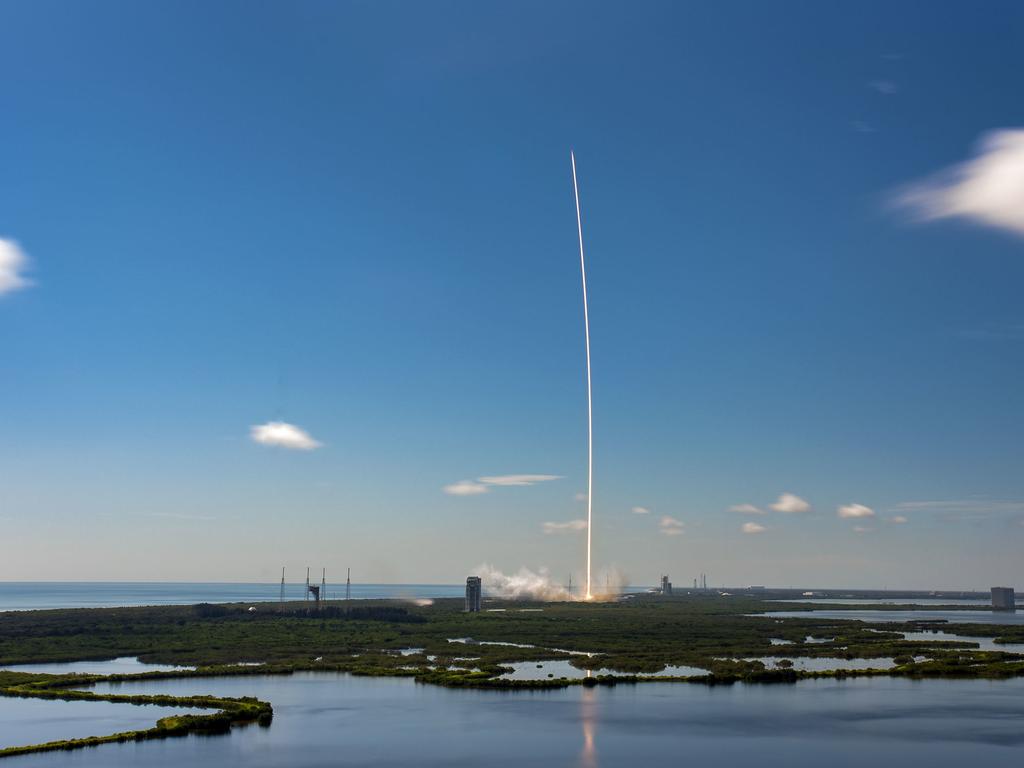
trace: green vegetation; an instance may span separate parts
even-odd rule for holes
[[[69,685],[86,686],[101,681],[131,679],[130,676],[66,675],[42,675],[0,671],[0,695],[16,697],[109,702],[212,710],[208,715],[186,714],[162,718],[150,729],[123,732],[103,736],[64,740],[29,746],[19,746],[0,749],[0,758],[43,751],[67,750],[113,742],[135,741],[200,733],[214,734],[228,731],[232,725],[243,725],[255,722],[263,726],[269,725],[272,719],[272,708],[270,704],[253,698],[224,698],[208,696],[193,696],[181,697],[162,695],[157,696],[101,694],[67,688]]]
[[[359,675],[415,677],[420,682],[453,687],[524,689],[674,681],[709,684],[793,682],[808,678],[878,676],[998,678],[1024,674],[1024,654],[982,650],[969,641],[903,640],[902,633],[934,629],[969,637],[995,638],[996,643],[1024,643],[1024,626],[924,622],[874,624],[816,617],[778,619],[757,614],[778,610],[778,604],[752,597],[705,594],[665,598],[642,595],[618,602],[540,604],[488,601],[487,607],[503,610],[465,614],[459,600],[439,600],[427,607],[387,601],[362,601],[351,610],[335,602],[312,614],[305,603],[209,605],[0,613],[0,665],[106,659],[135,655],[145,662],[193,666],[197,669],[110,676],[0,674],[0,695],[111,701],[213,709],[211,714],[164,718],[149,730],[0,751],[0,756],[41,749],[65,749],[112,741],[158,738],[200,731],[218,732],[240,723],[269,722],[271,705],[251,699],[102,695],[79,689],[101,681],[289,673],[304,670],[338,671]],[[546,677],[534,680],[502,679],[511,662],[567,660],[577,669],[597,671],[581,679]],[[881,669],[804,671],[784,662],[769,669],[760,659],[791,660],[805,658],[878,659]],[[650,677],[668,666],[688,666],[706,670],[701,675]],[[850,606],[792,604],[786,610],[841,610]]]

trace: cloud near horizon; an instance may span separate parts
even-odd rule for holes
[[[967,522],[1003,518],[1024,513],[1024,501],[1001,499],[992,499],[981,498],[977,499],[929,500],[902,502],[890,508],[889,512],[897,513],[897,517],[904,517],[908,513],[933,513],[937,519],[943,522]]]
[[[564,522],[545,522],[542,524],[543,532],[546,534],[566,533],[586,530],[587,526],[586,520],[580,519],[577,519]]]
[[[742,525],[741,528],[742,533],[747,534],[758,534],[767,531],[766,527],[755,522],[747,522]]]
[[[908,210],[917,220],[926,221],[956,217],[962,218],[1024,237],[1024,129],[1004,129],[990,132],[982,136],[977,145],[974,157],[937,173],[927,179],[908,185],[897,193],[893,200],[894,207]]]
[[[0,296],[32,285],[32,281],[25,277],[23,273],[29,263],[29,259],[16,241],[8,239],[0,238]]]
[[[509,475],[480,477],[475,480],[462,480],[442,487],[443,492],[450,495],[463,496],[477,495],[490,492],[492,487],[522,487],[534,485],[538,483],[561,479],[561,476],[544,474],[513,474]]]
[[[801,513],[809,512],[812,506],[806,501],[797,495],[787,492],[780,495],[775,503],[769,505],[772,510],[788,514]]]
[[[638,515],[645,515],[650,513],[650,509],[640,506],[635,506],[631,508],[631,513]]]
[[[661,534],[668,536],[673,536],[682,535],[685,531],[685,523],[670,516],[666,515],[661,517],[659,524],[659,530]]]
[[[874,510],[864,505],[854,503],[852,504],[844,505],[837,507],[837,516],[844,519],[848,519],[871,518],[875,516]]]
[[[322,447],[322,443],[316,440],[306,431],[295,425],[279,421],[274,421],[259,425],[255,425],[250,428],[250,438],[255,442],[262,445],[287,449],[308,451]]]

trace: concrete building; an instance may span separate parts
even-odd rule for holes
[[[992,587],[991,592],[992,606],[994,610],[1015,611],[1015,594],[1013,588],[1005,587]]]
[[[482,587],[481,578],[476,576],[471,576],[467,578],[466,584],[465,611],[470,612],[479,612],[481,608]]]
[[[661,595],[672,595],[672,584],[669,580],[669,578],[666,574],[661,577]]]

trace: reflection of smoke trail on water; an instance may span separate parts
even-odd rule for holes
[[[581,692],[581,717],[583,733],[583,744],[580,756],[579,765],[583,768],[597,768],[597,756],[595,743],[596,707],[595,691],[590,688],[583,688]],[[590,677],[590,669],[586,674]]]

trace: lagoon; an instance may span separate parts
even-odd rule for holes
[[[791,685],[706,685],[650,682],[589,689],[581,687],[541,691],[456,690],[419,684],[410,679],[356,677],[338,673],[299,673],[291,675],[145,681],[97,685],[96,692],[254,695],[273,703],[276,717],[269,728],[249,726],[219,737],[198,736],[11,758],[11,768],[89,768],[129,766],[216,768],[223,766],[322,768],[341,765],[377,768],[404,766],[615,766],[644,763],[654,766],[686,764],[768,768],[809,768],[899,764],[911,761],[935,768],[1016,763],[1024,746],[1024,680],[912,680],[897,678],[804,681]],[[0,720],[0,735],[9,726]]]

